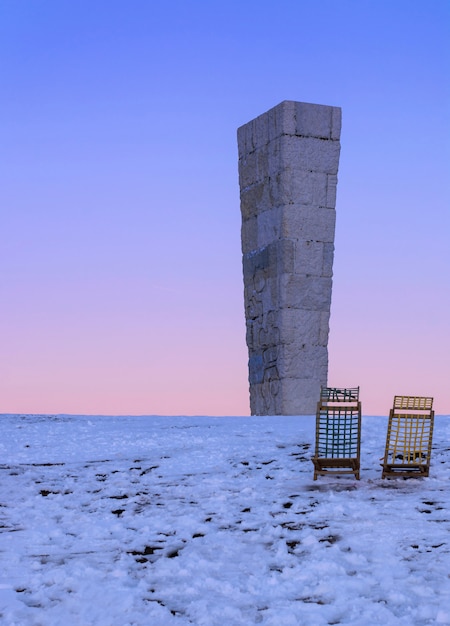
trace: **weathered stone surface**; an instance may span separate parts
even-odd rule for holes
[[[321,385],[327,384],[328,353],[327,349],[331,296],[334,247],[336,190],[340,146],[341,110],[336,107],[285,101],[238,129],[239,171],[242,222],[241,237],[242,242],[245,308],[249,362],[250,401],[252,414],[310,414],[314,412]]]
[[[269,165],[268,175],[272,176],[284,169],[317,172],[322,172],[328,174],[336,174],[338,168],[340,148],[339,142],[331,140],[327,140],[314,137],[303,137],[284,135],[272,141],[267,145]],[[262,180],[263,176],[263,172],[260,168],[258,172],[258,180]]]
[[[314,378],[287,378],[283,380],[283,389],[282,398],[278,402],[278,406],[282,406],[278,414],[282,415],[313,414],[316,408],[318,395],[320,391]],[[302,398],[302,405],[308,408],[307,410],[299,411],[299,398]]]
[[[335,228],[335,211],[328,208],[290,204],[284,206],[282,210],[283,215],[282,224],[280,235],[283,237],[295,237],[300,240],[306,240],[326,242],[334,244]]]
[[[280,308],[289,308],[319,311],[330,311],[331,297],[332,279],[327,277],[307,276],[288,274],[280,275],[279,304]]]

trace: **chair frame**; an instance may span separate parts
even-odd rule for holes
[[[421,396],[395,396],[392,409],[390,410],[386,440],[385,452],[382,467],[382,478],[393,477],[427,477],[429,473],[434,421],[433,398]]]
[[[338,474],[353,474],[358,481],[360,477],[361,411],[361,403],[359,399],[359,388],[338,388],[322,387],[316,413],[316,436],[315,453],[311,460],[314,465],[314,481],[319,475]]]

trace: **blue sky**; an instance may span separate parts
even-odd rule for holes
[[[443,0],[301,0],[221,2],[65,0],[0,0],[1,141],[0,202],[2,240],[0,290],[2,304],[0,386],[2,412],[131,413],[242,415],[249,413],[240,241],[240,220],[236,128],[285,99],[340,106],[343,110],[331,327],[329,385],[360,386],[365,413],[386,413],[395,393],[434,395],[437,412],[450,412],[450,279],[449,213],[450,125],[450,4]]]

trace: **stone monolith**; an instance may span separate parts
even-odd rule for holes
[[[238,129],[239,171],[242,224],[241,239],[242,243],[245,309],[249,363],[250,407],[253,415],[305,415],[314,413],[321,386],[327,384],[328,362],[328,342],[334,248],[336,190],[340,146],[341,108],[290,101],[285,101]]]

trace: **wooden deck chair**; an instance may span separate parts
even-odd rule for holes
[[[361,404],[359,400],[359,388],[336,388],[322,387],[319,401],[317,405],[316,420],[316,434],[315,451],[312,461],[314,465],[314,481],[318,475],[335,474],[354,474],[359,481],[360,475],[361,409]]]
[[[397,476],[429,476],[429,471],[433,429],[434,423],[433,398],[429,397],[409,396],[395,396],[392,409],[390,410],[382,474],[382,478]]]

